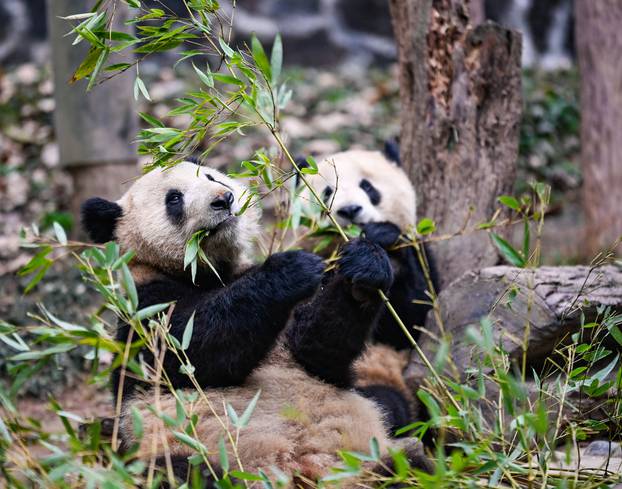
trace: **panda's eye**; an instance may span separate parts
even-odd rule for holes
[[[374,205],[378,205],[381,199],[381,195],[379,191],[373,185],[373,184],[366,179],[362,179],[359,185],[362,190],[369,196],[370,202]]]
[[[326,203],[333,193],[333,189],[329,186],[328,186],[323,190],[322,197],[322,198],[325,204]]]
[[[166,195],[165,202],[167,206],[175,206],[180,204],[183,200],[183,194],[180,192],[176,190],[169,190]]]
[[[213,182],[215,181],[214,177],[210,174],[208,174],[210,173],[206,174],[206,176],[208,180]]]

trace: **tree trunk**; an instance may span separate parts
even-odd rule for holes
[[[486,20],[485,4],[485,0],[470,0],[469,11],[472,26],[476,26],[482,23]]]
[[[578,59],[581,77],[581,153],[583,176],[583,205],[585,216],[585,254],[591,257],[600,250],[611,246],[622,234],[622,206],[619,201],[622,190],[622,34],[620,30],[622,23],[622,3],[618,0],[576,0],[576,38]]]
[[[73,36],[65,36],[70,29],[69,23],[61,17],[90,11],[93,2],[85,0],[48,0],[50,39],[52,50],[56,105],[54,118],[56,135],[59,143],[60,161],[70,172],[74,180],[74,192],[71,203],[73,214],[77,215],[81,202],[94,194],[107,198],[118,198],[124,191],[122,184],[138,174],[136,151],[132,143],[138,129],[138,123],[132,91],[134,77],[129,73],[114,77],[86,93],[87,80],[81,80],[70,86],[69,80],[84,58],[88,49],[87,41],[72,47]],[[114,29],[120,31],[125,29],[124,22],[130,15],[126,4],[117,1],[115,14]],[[110,58],[109,64],[120,62]]]
[[[497,196],[511,192],[515,176],[521,108],[521,35],[489,22],[474,28],[470,28],[468,0],[390,0],[390,4],[398,50],[401,103],[401,152],[403,163],[418,193],[418,217],[432,217],[441,232],[454,233],[469,225],[490,219],[497,206]],[[478,232],[444,241],[433,248],[440,274],[441,287],[466,271],[496,264],[499,256],[486,233]]]

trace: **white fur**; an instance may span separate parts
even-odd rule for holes
[[[414,189],[408,177],[400,167],[390,161],[381,153],[377,151],[351,150],[328,156],[318,163],[318,174],[306,176],[307,180],[320,196],[328,185],[333,189],[333,193],[328,199],[327,204],[330,208],[333,216],[344,227],[352,222],[336,214],[340,208],[350,205],[360,205],[363,209],[355,219],[354,224],[364,224],[370,222],[391,221],[405,232],[416,224],[416,197]],[[381,194],[381,200],[377,207],[373,205],[364,190],[360,188],[361,179],[368,179]],[[319,212],[320,208],[316,200],[306,188],[302,193],[307,209],[311,214]]]
[[[248,195],[244,185],[216,170],[183,161],[170,169],[156,169],[137,179],[130,188],[118,202],[124,211],[116,230],[117,239],[123,249],[132,249],[136,252],[138,262],[152,266],[162,271],[178,273],[182,271],[185,246],[192,234],[199,230],[212,228],[229,217],[232,224],[203,240],[202,244],[207,257],[226,261],[240,268],[250,264],[253,242],[258,233],[259,211],[256,206],[250,206],[241,216],[234,216],[242,207]],[[185,218],[182,226],[173,225],[166,213],[165,196],[170,189],[176,189],[183,193]],[[235,198],[231,211],[215,211],[210,206],[211,201],[230,190]],[[207,174],[211,175],[216,181],[208,180]]]

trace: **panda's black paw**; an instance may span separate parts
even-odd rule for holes
[[[342,248],[340,258],[338,263],[339,273],[351,282],[354,288],[358,290],[363,289],[373,290],[378,289],[385,291],[389,289],[393,282],[393,272],[389,258],[384,249],[378,245],[366,239],[360,238],[349,242]]]
[[[311,253],[299,250],[294,250],[271,255],[265,262],[263,267],[264,271],[270,274],[271,280],[276,281],[273,286],[279,299],[289,302],[294,303],[311,296],[314,293],[321,282],[324,270],[324,264],[321,257]]]
[[[362,229],[363,236],[370,241],[379,245],[384,249],[388,249],[397,243],[401,234],[400,228],[391,222],[386,221],[384,222],[373,222],[365,224]]]

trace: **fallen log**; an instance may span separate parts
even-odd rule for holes
[[[601,267],[573,266],[524,269],[503,266],[491,267],[466,273],[445,288],[438,297],[440,315],[429,313],[419,344],[425,355],[431,359],[437,354],[441,338],[449,340],[450,346],[449,353],[455,365],[465,366],[471,364],[472,346],[464,335],[469,326],[478,326],[483,318],[488,317],[492,324],[494,341],[506,351],[511,359],[516,360],[522,357],[525,344],[529,363],[541,360],[551,353],[561,340],[580,330],[582,313],[587,321],[592,321],[603,306],[609,306],[617,310],[622,310],[622,268],[613,264]],[[413,356],[411,367],[421,367],[421,362]]]
[[[483,319],[488,318],[494,344],[506,352],[510,361],[520,366],[524,357],[528,363],[527,373],[531,374],[531,366],[541,367],[560,345],[570,343],[572,335],[580,331],[582,325],[602,316],[605,308],[610,307],[613,312],[622,312],[622,266],[609,265],[601,267],[572,266],[523,269],[504,266],[491,267],[466,273],[446,287],[438,297],[439,314],[429,313],[424,330],[418,341],[422,351],[431,362],[446,351],[444,373],[460,382],[468,381],[468,370],[482,364],[483,351],[465,334],[471,326],[477,331]],[[567,405],[563,407],[566,420],[585,418],[607,419],[611,414],[612,404],[605,394],[597,399],[578,395],[566,399]],[[431,378],[430,372],[414,352],[405,373],[407,385],[415,392]],[[499,386],[487,379],[486,384],[486,397],[491,400],[496,398]],[[531,380],[526,386],[531,400],[539,395]],[[487,418],[496,415],[495,410],[482,406]],[[493,368],[484,364],[483,371],[488,374]],[[548,407],[553,411],[558,410],[554,402]],[[613,341],[613,346],[622,349],[620,345]]]

